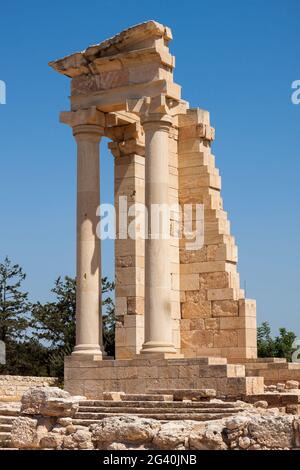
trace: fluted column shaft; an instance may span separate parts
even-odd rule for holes
[[[100,309],[101,301],[101,258],[100,241],[96,233],[97,221],[97,210],[100,204],[100,176],[99,145],[103,132],[103,128],[97,125],[88,124],[73,127],[73,134],[77,143],[77,274],[76,297],[76,344],[73,354],[102,354],[102,325]]]
[[[170,294],[171,288],[170,284],[169,247],[169,239],[165,239],[161,229],[157,234],[151,215],[155,205],[169,205],[169,180],[168,153],[169,130],[171,123],[171,119],[168,115],[150,114],[142,120],[145,133],[145,198],[148,215],[148,237],[145,241],[145,341],[142,348],[141,353],[175,353],[176,351],[172,343],[172,334],[171,311]]]

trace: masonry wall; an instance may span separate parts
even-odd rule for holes
[[[144,137],[140,124],[135,124],[128,126],[122,126],[110,134],[114,140],[109,146],[114,156],[114,162],[115,176],[114,180],[115,190],[115,204],[117,219],[117,237],[115,245],[116,314],[117,318],[116,333],[116,359],[130,359],[140,352],[144,339],[144,269],[145,245],[144,240],[137,236],[136,241],[129,238],[120,239],[119,206],[120,197],[127,196],[128,208],[135,203],[145,204],[145,172]],[[178,279],[174,281],[174,277],[179,275],[179,240],[172,235],[172,229],[177,217],[173,210],[170,215],[171,235],[168,253],[162,262],[169,264],[172,282],[170,296],[172,324],[172,339],[176,350],[180,353],[180,295]],[[169,203],[175,205],[179,202],[178,185],[178,128],[175,124],[170,130],[169,139]],[[128,222],[133,223],[134,217],[129,217]],[[137,232],[140,227],[136,226]]]
[[[179,196],[180,204],[204,204],[204,237],[203,248],[196,250],[187,250],[186,239],[180,241],[180,274],[179,278],[181,301],[181,351],[186,357],[203,356],[214,356],[242,358],[256,357],[256,301],[245,299],[237,270],[237,249],[234,238],[230,233],[230,226],[221,196],[221,179],[218,170],[215,166],[215,158],[211,152],[211,143],[214,137],[214,130],[210,127],[209,112],[198,109],[191,109],[184,115],[179,116]],[[193,222],[195,228],[196,216],[193,212]]]
[[[238,256],[234,237],[230,234],[230,226],[221,196],[221,179],[210,147],[215,134],[210,125],[208,112],[198,109],[192,109],[174,119],[169,138],[169,201],[171,205],[204,204],[203,247],[193,250],[187,248],[187,243],[192,241],[185,238],[177,240],[175,233],[178,214],[171,210],[171,235],[169,252],[163,262],[169,263],[171,280],[171,306],[173,342],[177,350],[186,357],[215,356],[239,359],[257,357],[256,334],[256,304],[254,300],[245,299],[244,292],[240,287],[240,282],[237,266]],[[140,237],[135,240],[117,238],[115,245],[116,283],[116,309],[117,317],[116,340],[116,359],[129,359],[139,353],[144,340],[144,242]],[[119,237],[119,196],[127,196],[128,205],[135,203],[145,203],[145,171],[143,130],[140,125],[135,124],[115,129],[110,147],[115,157],[115,205],[117,212],[117,233]],[[194,210],[192,217],[194,231],[196,226],[198,216]]]
[[[114,180],[115,204],[117,219],[117,236],[115,244],[116,320],[116,359],[127,359],[136,355],[141,348],[144,338],[144,240],[139,237],[135,240],[128,238],[126,233],[121,235],[120,219],[119,221],[120,197],[126,196],[128,207],[135,203],[145,204],[145,175],[144,146],[132,132],[126,131],[125,125],[123,139],[128,139],[109,144],[114,156],[114,168],[115,176]],[[131,224],[134,216],[128,219]]]
[[[264,381],[265,385],[276,385],[279,383],[284,383],[292,380],[300,382],[300,363],[292,362],[288,362],[283,358],[258,358],[254,360],[249,359],[244,362],[246,372],[246,376],[252,377],[255,376],[264,377]]]
[[[91,399],[101,399],[103,391],[122,391],[128,393],[145,393],[150,390],[169,389],[192,389],[207,388],[216,390],[218,396],[237,397],[241,398],[246,395],[263,393],[264,389],[263,377],[245,377],[245,369],[243,365],[233,364],[227,364],[226,359],[218,358],[161,359],[156,358],[146,359],[142,358],[126,360],[102,360],[96,361],[86,357],[65,357],[65,389],[74,395],[83,395]]]
[[[53,386],[57,384],[57,379],[52,377],[45,377],[23,376],[0,375],[0,401],[15,401],[20,400],[23,393],[30,387],[49,386]]]

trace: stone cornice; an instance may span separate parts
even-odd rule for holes
[[[169,54],[167,44],[172,38],[171,29],[151,20],[128,29],[96,45],[91,46],[81,52],[77,52],[57,60],[49,62],[50,66],[59,73],[72,77],[84,74],[94,73],[99,71],[99,67],[107,63],[107,58],[112,58],[115,56],[117,60],[125,61],[132,60],[135,54],[137,57],[142,54],[158,55],[162,63],[168,64],[172,69],[174,65],[173,57]]]

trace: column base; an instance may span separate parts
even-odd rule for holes
[[[184,355],[176,352],[175,354],[173,353],[152,352],[149,353],[145,351],[145,352],[138,354],[137,354],[131,359],[138,359],[142,360],[151,359],[153,360],[158,359],[184,359]]]
[[[162,354],[175,355],[178,353],[172,344],[157,342],[153,341],[149,341],[144,343],[140,352],[140,354]]]
[[[97,359],[101,359],[103,358],[103,354],[101,349],[99,345],[95,344],[96,345],[90,344],[82,344],[80,345],[76,345],[73,352],[72,351],[72,356],[82,355],[93,356],[97,356]]]

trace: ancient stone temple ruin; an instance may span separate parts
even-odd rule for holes
[[[71,79],[70,111],[61,112],[60,121],[71,126],[77,145],[77,289],[76,346],[72,355],[65,360],[65,386],[70,392],[96,398],[103,390],[122,390],[128,392],[143,392],[152,389],[213,387],[225,394],[263,393],[263,377],[245,377],[245,367],[240,364],[256,358],[256,301],[246,299],[240,283],[237,267],[237,249],[221,196],[221,180],[211,148],[215,136],[208,112],[199,108],[191,108],[181,95],[181,87],[173,81],[174,59],[168,48],[172,37],[170,29],[153,20],[130,28],[103,42],[50,63],[55,70]],[[115,245],[116,297],[117,324],[115,360],[105,357],[102,344],[100,302],[101,252],[96,228],[99,221],[100,190],[99,175],[99,144],[102,136],[110,138],[109,147],[114,158],[116,223],[117,229]],[[128,237],[120,223],[121,205],[126,195],[127,204],[144,204],[150,213],[152,205],[159,204],[180,207],[187,205],[201,205],[205,209],[200,215],[193,210],[191,214],[192,228],[200,217],[203,226],[201,243],[191,248],[191,233],[180,238],[173,234],[179,219],[176,210],[170,212],[170,238],[154,237],[150,223],[147,237]]]

